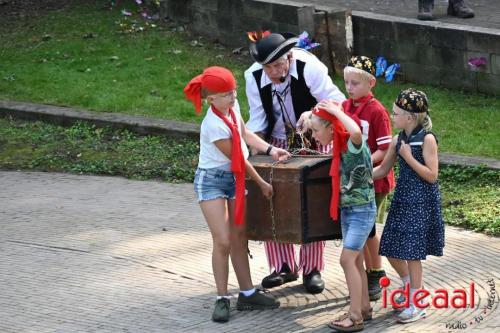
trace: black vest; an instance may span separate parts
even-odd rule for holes
[[[311,110],[318,102],[311,94],[309,89],[306,84],[304,77],[304,72],[305,62],[295,59],[297,68],[298,80],[291,76],[291,82],[290,91],[296,119],[298,120],[303,112]],[[261,79],[263,73],[263,69],[259,69],[253,73],[257,85],[264,110],[265,110],[268,126],[265,132],[265,139],[269,141],[276,122],[274,117],[272,97],[272,84],[266,85],[264,88],[260,87]]]

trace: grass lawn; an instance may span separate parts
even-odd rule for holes
[[[98,111],[117,112],[194,122],[200,122],[202,118],[195,115],[192,107],[184,98],[182,90],[187,82],[209,65],[223,65],[232,69],[240,83],[239,97],[245,117],[247,112],[243,73],[250,63],[249,57],[237,58],[233,55],[230,48],[224,48],[207,40],[189,38],[186,33],[175,31],[170,27],[158,27],[138,33],[123,33],[117,22],[123,19],[120,9],[125,8],[132,12],[136,6],[134,1],[123,1],[119,9],[102,10],[102,5],[108,1],[95,1],[90,4],[82,4],[35,18],[21,20],[6,18],[0,26],[0,37],[3,45],[0,51],[0,99],[70,106]],[[380,81],[375,90],[375,94],[388,109],[400,89],[412,86],[426,91],[430,99],[434,129],[439,138],[441,151],[466,155],[500,158],[500,134],[498,130],[500,106],[500,98],[469,94],[439,88],[396,82],[389,84]],[[342,79],[337,77],[334,82],[343,89]]]
[[[125,130],[113,130],[109,128],[98,128],[88,123],[78,123],[70,127],[62,127],[41,122],[32,122],[16,121],[0,118],[0,169],[9,170],[32,170],[120,176],[136,179],[162,179],[169,182],[187,182],[193,180],[194,171],[198,162],[199,143],[189,140],[173,140],[168,138],[156,136],[139,136]]]

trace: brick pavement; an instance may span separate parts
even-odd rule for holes
[[[347,308],[347,291],[342,272],[338,263],[339,246],[329,241],[326,250],[326,290],[320,295],[307,295],[299,282],[271,291],[282,301],[282,308],[270,311],[237,312],[234,308],[236,299],[232,300],[231,321],[226,324],[216,324],[209,321],[215,296],[210,262],[211,238],[198,207],[190,184],[168,184],[151,181],[136,181],[112,177],[83,176],[53,173],[19,172],[0,171],[0,333],[23,332],[239,332],[329,332],[325,325],[333,316]],[[397,325],[389,312],[376,303],[374,320],[367,325],[366,332],[439,332],[470,331],[499,332],[500,313],[498,293],[492,310],[481,313],[492,290],[486,281],[491,278],[498,287],[500,280],[500,246],[499,239],[447,226],[447,243],[444,258],[430,258],[425,264],[425,282],[428,289],[466,287],[470,280],[475,281],[477,308],[461,310],[429,309],[427,318],[412,325]],[[250,242],[250,249],[254,257],[251,264],[254,283],[258,283],[268,273],[263,248],[258,242]],[[236,278],[231,270],[230,287],[233,294],[237,293]],[[467,324],[467,329],[449,329],[447,324]],[[388,269],[389,277],[395,282],[394,271]],[[471,324],[476,318],[480,322]]]

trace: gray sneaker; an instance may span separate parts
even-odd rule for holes
[[[227,298],[221,298],[216,301],[214,310],[212,316],[212,320],[215,322],[226,322],[230,319],[229,318],[230,300]]]
[[[270,295],[265,291],[256,288],[256,292],[251,295],[247,297],[243,293],[239,293],[237,304],[237,310],[241,311],[248,310],[255,310],[274,309],[280,307],[280,302]]]
[[[406,300],[406,297],[402,294],[400,294],[396,300],[395,299],[395,303],[399,306],[397,307],[393,307],[393,311],[399,313],[405,310],[404,304]]]
[[[416,307],[412,304],[398,315],[397,317],[397,321],[401,323],[408,323],[416,321],[426,316],[426,312],[425,308],[421,309],[420,309]]]

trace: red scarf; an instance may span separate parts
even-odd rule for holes
[[[219,110],[216,109],[214,105],[211,105],[212,110],[217,116],[223,120],[226,125],[230,128],[232,136],[231,166],[231,170],[234,174],[236,179],[236,197],[235,220],[235,225],[241,225],[244,223],[245,201],[245,160],[241,146],[241,137],[238,128],[238,121],[232,109],[228,109],[232,120],[232,124]]]
[[[338,221],[338,211],[340,195],[340,175],[341,153],[347,151],[347,141],[350,135],[345,129],[344,125],[333,115],[323,109],[314,108],[313,114],[332,123],[333,139],[333,147],[331,168],[329,173],[332,178],[332,195],[330,205],[330,215],[334,221]]]
[[[361,129],[361,122],[358,116],[361,112],[374,98],[373,94],[370,92],[368,95],[358,99],[354,100],[350,98],[346,100],[342,103],[343,108],[345,113],[351,117],[358,125]],[[359,104],[355,107],[354,104]]]

